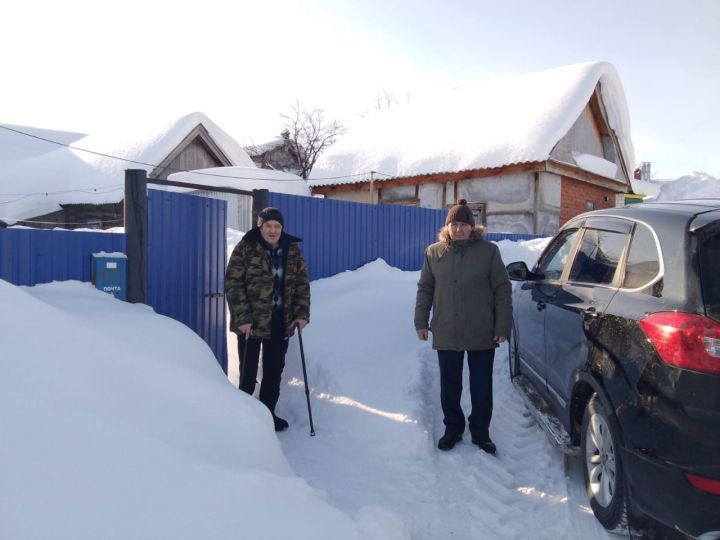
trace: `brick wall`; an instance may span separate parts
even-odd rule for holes
[[[610,189],[569,178],[563,176],[561,180],[561,205],[559,221],[561,226],[571,218],[588,210],[587,205],[588,202],[594,203],[594,209],[598,209],[611,208],[615,206],[615,200],[616,192]]]

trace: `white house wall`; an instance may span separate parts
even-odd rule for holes
[[[463,198],[472,203],[485,203],[487,229],[492,232],[508,232],[551,235],[557,232],[559,225],[561,190],[561,178],[557,175],[546,172],[537,173],[527,172],[492,177],[478,178],[458,181],[458,198]],[[443,183],[419,184],[417,190],[420,208],[444,209],[455,202],[455,182],[448,182],[445,191]],[[408,186],[382,187],[382,199],[386,201],[415,198],[415,185]],[[346,191],[335,194],[327,194],[326,198],[369,203],[369,191]],[[444,191],[446,200],[442,201]]]
[[[535,228],[536,234],[541,234],[550,236],[555,234],[559,228],[560,222],[561,193],[562,181],[560,176],[546,172],[542,172],[538,174],[538,190],[539,194]]]
[[[431,184],[424,184],[420,185],[418,190],[419,206],[423,208],[440,209],[444,208],[445,206],[442,199],[443,195],[443,184],[437,183],[433,183]]]
[[[458,185],[458,196],[472,203],[485,203],[487,230],[494,232],[504,232],[549,234],[556,232],[559,224],[561,185],[560,177],[549,173],[539,173],[536,186],[536,173],[517,173],[500,176],[461,181]]]
[[[338,194],[331,193],[324,195],[328,199],[343,200],[347,201],[365,203],[370,203],[370,194],[369,190],[362,190],[360,191],[352,191],[337,193]],[[375,194],[374,201],[377,202],[377,189],[374,189]]]

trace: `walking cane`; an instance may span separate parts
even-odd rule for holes
[[[310,426],[310,435],[315,436],[309,394],[309,389],[306,370],[306,365],[303,345],[302,338],[302,332],[299,326],[297,325],[300,348],[302,368],[304,380],[306,398],[308,410]]]
[[[240,360],[240,372],[239,389],[242,390],[243,383],[245,379],[246,372],[247,358],[247,354],[249,338],[248,336],[245,336],[243,350],[243,354]]]

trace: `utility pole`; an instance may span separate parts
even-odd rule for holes
[[[375,171],[370,171],[370,204],[374,204],[374,175]]]
[[[133,303],[147,303],[148,263],[148,211],[147,174],[144,169],[127,169],[125,174],[124,222],[126,237],[127,265],[127,301]]]

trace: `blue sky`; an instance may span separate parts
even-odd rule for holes
[[[0,47],[4,54],[0,90],[0,122],[85,132],[103,130],[120,120],[170,119],[199,109],[239,140],[262,143],[281,129],[280,112],[287,112],[296,97],[306,107],[319,106],[331,117],[350,120],[374,107],[378,94],[385,93],[402,102],[430,90],[452,88],[500,75],[522,73],[592,60],[614,63],[623,82],[631,117],[637,161],[651,161],[656,177],[672,179],[698,169],[720,178],[720,35],[720,2],[713,0],[605,0],[601,2],[579,0],[435,1],[268,0],[261,2],[207,0],[201,3],[180,0],[174,3],[132,0],[121,3],[70,0],[63,3],[30,0],[4,7]]]

